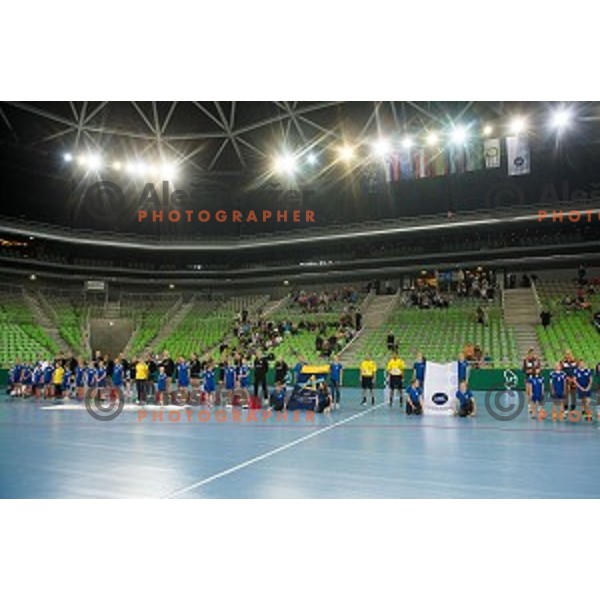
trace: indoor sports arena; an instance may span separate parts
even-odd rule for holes
[[[600,328],[600,144],[600,102],[221,101],[0,101],[0,160],[3,189],[0,217],[0,492],[1,498],[598,498],[600,492]]]

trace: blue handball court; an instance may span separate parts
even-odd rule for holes
[[[150,408],[143,412],[129,404],[116,419],[106,422],[93,419],[81,405],[58,406],[5,398],[0,403],[0,493],[3,498],[571,498],[600,497],[600,465],[595,458],[600,451],[600,435],[597,422],[533,420],[525,408],[513,418],[498,421],[487,408],[483,393],[477,393],[478,416],[464,419],[442,416],[408,416],[396,405],[390,408],[380,395],[374,406],[361,407],[358,390],[345,390],[340,409],[329,414],[288,413],[286,418],[262,411]]]

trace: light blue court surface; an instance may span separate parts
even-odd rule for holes
[[[135,408],[129,405],[118,418],[109,422],[96,421],[84,410],[43,410],[33,402],[0,400],[0,496],[4,498],[459,498],[521,498],[600,497],[600,431],[598,423],[538,422],[528,418],[525,409],[517,419],[504,422],[493,419],[486,411],[482,393],[477,394],[479,413],[476,418],[464,419],[437,416],[409,417],[399,410],[380,403],[373,408],[359,408],[359,390],[345,390],[342,409],[330,415],[315,415],[312,423],[301,412],[299,421],[277,422],[274,415],[264,422],[262,411],[251,411],[259,422],[248,422],[248,411],[240,411],[240,422],[234,422],[234,414],[227,414],[225,422],[218,422],[215,414],[203,413],[208,422],[198,421],[199,408],[192,409],[190,417],[182,410],[179,422],[152,421],[152,410],[142,422]]]

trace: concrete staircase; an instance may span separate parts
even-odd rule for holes
[[[380,330],[386,323],[390,315],[397,306],[400,298],[399,293],[394,295],[374,296],[370,298],[368,304],[363,306],[363,328],[353,340],[344,348],[340,354],[340,358],[345,364],[350,365],[358,364],[363,358],[363,347],[366,339],[368,339],[371,332]]]
[[[540,323],[540,319],[539,315],[540,311],[539,303],[533,287],[526,288],[505,289],[503,293],[503,305],[504,319],[507,325],[513,328],[517,350],[520,356],[524,357],[530,348],[533,348],[536,354],[544,364],[544,359],[535,328],[536,325]]]
[[[55,317],[49,304],[45,301],[41,295],[24,290],[23,295],[25,303],[31,312],[35,323],[43,329],[46,333],[57,345],[60,351],[66,354],[70,354],[72,350],[60,335],[56,322]]]
[[[262,318],[266,318],[268,317],[282,306],[284,306],[287,301],[288,303],[289,297],[287,296],[283,298],[276,300],[270,300],[264,303],[262,307]]]

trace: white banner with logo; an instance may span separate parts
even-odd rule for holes
[[[458,367],[457,362],[445,363],[428,362],[426,364],[423,397],[424,414],[448,415],[452,415],[456,402],[456,392],[458,388]]]

